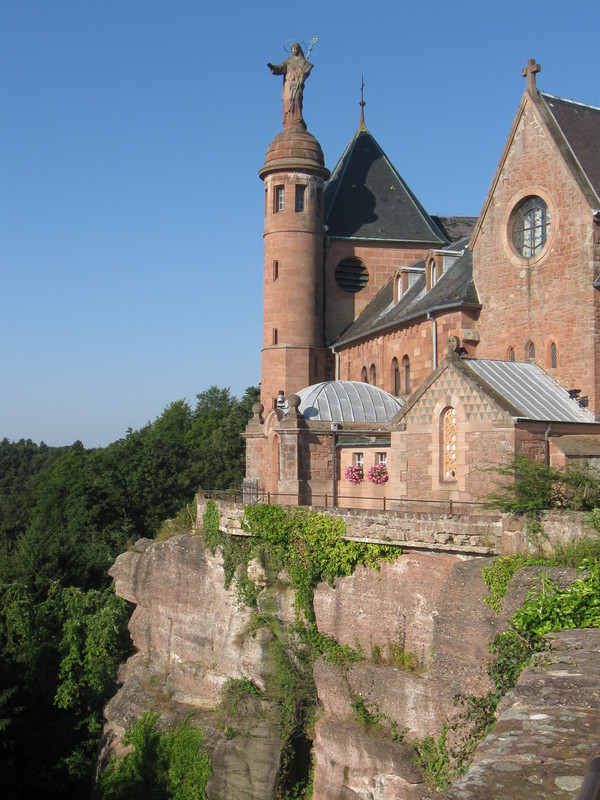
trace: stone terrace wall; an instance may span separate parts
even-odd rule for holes
[[[551,551],[553,546],[590,535],[590,530],[585,523],[585,515],[579,512],[545,511],[540,518],[543,534],[535,536],[526,531],[526,520],[513,515],[485,510],[455,513],[438,513],[431,511],[380,511],[363,509],[317,508],[306,507],[310,511],[316,511],[343,519],[346,525],[347,539],[375,543],[397,544],[407,549],[454,552],[475,555],[506,555],[537,550]],[[244,506],[240,503],[216,499],[219,510],[221,531],[233,535],[245,535],[242,529]],[[200,525],[209,498],[199,493],[197,497],[198,521]]]

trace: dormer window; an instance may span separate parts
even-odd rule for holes
[[[394,276],[393,291],[393,299],[394,303],[398,303],[401,298],[403,293],[402,288],[402,277],[401,273],[397,272]]]
[[[432,289],[436,285],[437,281],[437,272],[435,260],[432,260],[429,264],[428,270],[429,272],[429,288]]]

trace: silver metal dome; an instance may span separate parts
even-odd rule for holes
[[[404,401],[370,384],[356,381],[327,381],[304,388],[297,393],[301,401],[299,410],[307,421],[388,423],[404,405]]]

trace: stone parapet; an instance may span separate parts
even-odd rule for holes
[[[475,511],[454,514],[429,511],[378,511],[366,509],[316,508],[306,507],[310,511],[317,511],[343,520],[346,526],[346,540],[397,545],[407,549],[462,553],[470,555],[508,555],[542,550],[548,552],[557,545],[590,535],[590,529],[586,526],[584,514],[580,512],[546,511],[540,517],[541,533],[531,532],[524,518],[479,508]],[[220,515],[220,530],[231,535],[247,535],[242,528],[244,505],[240,502],[216,499]],[[209,498],[200,493],[197,498],[198,520],[200,525]]]

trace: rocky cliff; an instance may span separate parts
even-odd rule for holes
[[[359,661],[339,666],[320,657],[313,670],[320,710],[313,729],[314,798],[321,800],[420,800],[434,796],[413,756],[412,739],[438,736],[446,728],[450,750],[459,746],[470,732],[457,696],[484,695],[490,687],[486,667],[489,657],[488,645],[526,595],[533,575],[525,569],[512,579],[501,616],[496,616],[482,599],[486,592],[480,573],[487,560],[444,553],[410,553],[376,570],[359,567],[352,576],[336,580],[334,588],[320,583],[315,594],[314,607],[319,631],[363,654]],[[293,620],[293,593],[283,573],[266,585],[266,577],[256,565],[251,577],[262,587],[258,616],[237,602],[235,589],[225,590],[221,554],[210,555],[199,536],[186,536],[160,543],[143,540],[117,560],[111,571],[118,594],[136,605],[129,628],[137,652],[120,671],[121,688],[106,708],[105,755],[118,749],[123,731],[147,709],[162,711],[165,722],[176,721],[192,710],[210,739],[214,774],[206,790],[211,800],[269,800],[275,798],[282,746],[275,713],[266,696],[253,700],[231,727],[218,701],[228,679],[250,678],[259,688],[268,688],[270,671],[269,648],[275,623],[282,628]],[[583,776],[600,723],[598,691],[571,665],[582,663],[581,674],[598,674],[598,640],[577,631],[578,638],[564,633],[556,668],[524,672],[517,688],[504,699],[499,724],[478,750],[472,770],[446,793],[452,799],[534,797],[571,798]],[[574,577],[567,569],[556,574],[565,583]],[[552,773],[544,769],[552,750]]]

